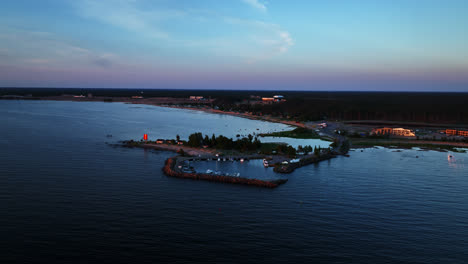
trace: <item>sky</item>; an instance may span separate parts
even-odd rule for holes
[[[187,89],[326,90],[391,91],[468,91],[468,1],[464,0],[270,0],[23,0],[3,0],[0,10],[0,87],[141,88]]]

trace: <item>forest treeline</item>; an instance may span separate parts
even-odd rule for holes
[[[261,104],[255,104],[249,99],[239,100],[233,97],[223,97],[215,100],[214,104],[221,109],[248,112],[259,115],[271,115],[301,121],[330,120],[371,120],[437,123],[468,124],[468,93],[387,93],[341,92],[331,93],[315,92],[293,94],[285,96],[286,101],[281,103]]]
[[[187,98],[192,95],[197,95],[215,99],[213,103],[202,101],[193,103],[203,104],[223,110],[230,110],[254,113],[260,115],[268,114],[293,119],[298,121],[329,120],[366,120],[389,121],[422,122],[429,123],[468,124],[468,93],[414,92],[319,92],[297,91],[260,91],[244,90],[240,91],[230,90],[181,90],[159,89],[77,89],[43,88],[1,88],[0,95],[12,95],[53,96],[65,94],[74,94],[78,95],[91,93],[95,96],[127,97],[137,95],[141,95],[145,97],[166,97]],[[277,94],[283,95],[287,101],[282,103],[262,104],[255,103],[262,97],[270,97]]]

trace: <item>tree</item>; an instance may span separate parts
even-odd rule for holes
[[[314,155],[318,157],[320,154],[320,148],[317,148],[317,146],[315,146],[314,151]]]
[[[261,147],[261,141],[257,138],[259,137],[255,137],[254,141],[253,143],[256,149],[262,148]]]
[[[183,149],[181,147],[178,152],[176,153],[178,153],[182,156],[185,156],[185,153]]]
[[[304,150],[302,146],[303,145],[298,145],[297,151],[300,152],[304,152]]]
[[[306,155],[313,151],[312,147],[309,145],[306,146],[305,147],[304,145],[303,150]]]
[[[212,134],[211,141],[212,146],[216,146],[216,139],[215,134]]]
[[[192,147],[200,147],[201,144],[203,139],[202,135],[199,131],[198,133],[194,133],[189,136],[189,138],[188,145]]]
[[[294,147],[290,146],[288,146],[286,150],[286,154],[290,157],[295,157],[296,155],[296,149]]]
[[[344,140],[341,145],[340,147],[340,151],[343,153],[347,153],[349,151],[350,145],[348,140]]]
[[[333,148],[334,148],[338,146],[339,144],[339,140],[338,139],[334,139],[333,143],[329,145]]]
[[[181,141],[180,140],[180,137],[177,133],[176,138],[177,142]]]

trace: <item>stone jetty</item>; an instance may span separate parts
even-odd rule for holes
[[[163,172],[168,176],[181,178],[185,178],[189,179],[210,181],[226,183],[239,184],[270,188],[275,188],[282,184],[286,183],[288,179],[281,179],[277,180],[267,181],[256,179],[251,179],[239,177],[220,175],[215,175],[203,173],[185,172],[181,171],[176,168],[177,160],[178,157],[172,157],[167,159],[163,168]]]

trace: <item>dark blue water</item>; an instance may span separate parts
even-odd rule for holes
[[[140,108],[124,104],[52,102],[0,101],[0,235],[0,263],[150,263],[165,262],[236,263],[243,262],[256,263],[271,262],[305,263],[468,263],[468,154],[446,153],[409,150],[368,149],[351,152],[351,158],[342,157],[300,169],[288,176],[289,182],[275,189],[270,189],[170,178],[160,173],[164,160],[173,153],[109,147],[104,142],[139,137],[145,132],[165,138],[177,134],[184,137],[195,131],[237,134],[241,128],[249,131],[285,129],[285,126],[231,117],[144,106]]]
[[[263,160],[259,159],[255,159],[242,162],[236,161],[222,161],[199,161],[191,162],[189,166],[193,166],[196,171],[201,173],[205,173],[209,169],[213,171],[218,171],[222,173],[227,173],[231,175],[234,173],[238,173],[241,175],[238,177],[248,178],[252,178],[257,179],[266,180],[289,179],[288,175],[275,173],[272,168],[265,168],[263,164]]]

